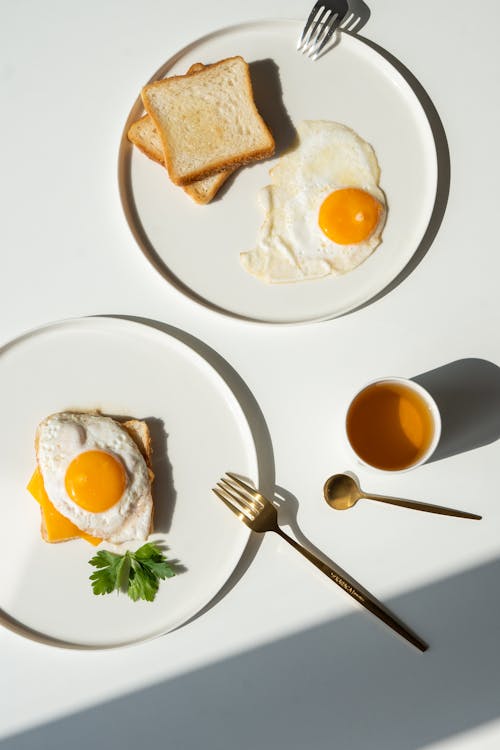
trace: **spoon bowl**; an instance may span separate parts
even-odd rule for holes
[[[363,495],[359,486],[353,478],[346,474],[337,474],[332,476],[325,482],[324,489],[324,496],[327,503],[336,510],[344,510],[349,509],[354,506]]]
[[[379,495],[367,494],[360,487],[356,479],[346,474],[334,474],[325,482],[323,490],[324,497],[329,506],[336,510],[346,510],[351,508],[361,499],[368,499],[388,504],[431,513],[477,520],[482,519],[479,515],[450,508],[398,498]]]

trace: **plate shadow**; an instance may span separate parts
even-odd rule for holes
[[[209,346],[189,333],[163,322],[135,316],[105,314],[101,317],[108,317],[129,320],[153,327],[180,341],[193,350],[214,368],[235,396],[244,414],[250,429],[256,450],[259,480],[259,487],[265,495],[272,496],[275,485],[275,474],[274,453],[270,434],[263,414],[254,396],[242,378],[226,360]],[[190,621],[198,618],[224,598],[243,576],[251,564],[262,541],[261,535],[251,534],[242,556],[233,573],[215,597],[198,613]],[[164,478],[168,485],[172,474],[172,468],[167,460],[167,465],[163,466]],[[222,476],[227,467],[220,467]],[[159,429],[164,429],[160,424]],[[172,519],[167,519],[167,524]]]
[[[345,314],[349,314],[364,308],[381,299],[400,285],[418,266],[429,250],[438,232],[445,214],[450,188],[451,171],[450,154],[445,129],[437,110],[429,95],[423,86],[413,73],[394,55],[368,38],[354,33],[348,35],[354,36],[383,57],[398,71],[412,89],[421,104],[429,123],[435,144],[437,163],[437,183],[435,200],[433,210],[427,228],[417,249],[405,267],[383,290],[366,302]]]

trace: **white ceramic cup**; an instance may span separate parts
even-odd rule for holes
[[[353,396],[345,412],[344,425],[344,432],[347,443],[353,455],[359,463],[377,472],[394,474],[407,472],[425,463],[431,456],[434,452],[439,442],[441,434],[441,416],[437,405],[435,401],[428,391],[414,381],[405,378],[389,376],[391,377],[381,377],[371,381],[358,390]],[[401,469],[393,469],[381,468],[369,463],[357,453],[350,440],[347,427],[347,423],[349,411],[353,403],[361,393],[372,386],[384,383],[393,383],[407,388],[413,391],[420,396],[428,408],[433,425],[433,434],[428,446],[424,453],[413,463]]]

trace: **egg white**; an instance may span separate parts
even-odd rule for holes
[[[149,534],[152,508],[149,472],[144,457],[127,431],[113,419],[99,415],[64,412],[49,416],[39,424],[37,431],[37,459],[48,497],[57,510],[76,525],[82,531],[115,543],[133,540],[145,540]],[[100,513],[93,513],[78,506],[67,493],[65,486],[65,475],[70,462],[81,453],[90,450],[106,451],[122,462],[126,472],[127,484],[122,496],[115,505]]]
[[[373,148],[351,129],[339,123],[324,121],[305,121],[298,126],[298,141],[293,150],[283,156],[270,172],[272,183],[261,190],[258,197],[266,216],[258,234],[256,249],[240,254],[241,265],[247,272],[268,283],[287,283],[346,273],[354,269],[367,258],[380,243],[386,214],[385,195],[379,186],[380,170]],[[321,230],[318,224],[319,209],[324,199],[333,191],[342,188],[359,188],[369,193],[379,201],[383,208],[379,222],[373,233],[364,241],[351,245],[342,245],[332,242]]]

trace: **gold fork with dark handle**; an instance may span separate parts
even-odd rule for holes
[[[373,596],[364,592],[283,531],[278,524],[277,510],[273,504],[259,492],[248,484],[237,475],[228,471],[213,490],[222,502],[244,523],[254,532],[261,533],[271,531],[277,534],[285,540],[348,594],[402,637],[422,652],[428,649],[427,644],[407,627],[381,606]]]

